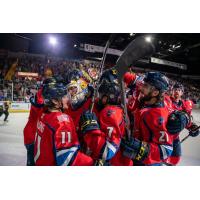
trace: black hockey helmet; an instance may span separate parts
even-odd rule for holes
[[[48,86],[52,85],[56,84],[57,81],[56,80],[54,77],[48,77],[50,78],[46,78],[43,82],[43,87],[44,87],[48,85],[50,85]]]
[[[99,96],[99,100],[101,101],[103,97],[107,97],[107,104],[119,104],[120,88],[118,82],[117,76],[117,72],[115,70],[111,69],[112,70],[106,70],[102,75],[100,81],[100,85],[98,89]]]
[[[108,81],[106,82],[111,82],[119,84],[118,83],[118,78],[117,71],[114,69],[108,69],[110,70],[105,70],[102,75],[100,79],[100,83],[101,82],[104,80]]]
[[[145,74],[144,81],[145,82],[153,86],[161,92],[164,92],[168,90],[169,84],[168,78],[166,76],[159,72],[148,72]]]
[[[49,84],[44,86],[42,92],[42,94],[44,98],[44,104],[47,106],[52,106],[53,103],[52,102],[53,99],[56,100],[60,101],[61,100],[63,96],[67,95],[67,90],[63,83],[56,83],[54,84]]]

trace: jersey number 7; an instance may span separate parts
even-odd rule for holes
[[[114,128],[112,127],[107,127],[108,131],[108,137],[111,138],[112,137],[112,133]]]

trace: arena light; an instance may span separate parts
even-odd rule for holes
[[[135,33],[131,33],[129,34],[131,37],[135,35]]]
[[[152,37],[150,36],[146,36],[145,38],[146,42],[150,42],[149,43],[152,41]]]
[[[49,38],[49,43],[53,46],[57,45],[57,38],[56,38],[52,36],[50,37]]]

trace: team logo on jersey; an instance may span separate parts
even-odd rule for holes
[[[164,118],[163,117],[159,117],[158,120],[159,125],[162,125],[164,122]]]
[[[114,113],[116,112],[112,110],[108,110],[107,113],[108,118],[109,117]]]

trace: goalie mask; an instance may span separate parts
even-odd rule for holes
[[[88,92],[87,84],[84,80],[80,79],[78,80],[73,80],[67,85],[67,89],[70,103],[73,110],[75,110],[81,107],[86,100],[87,100],[87,96]]]

